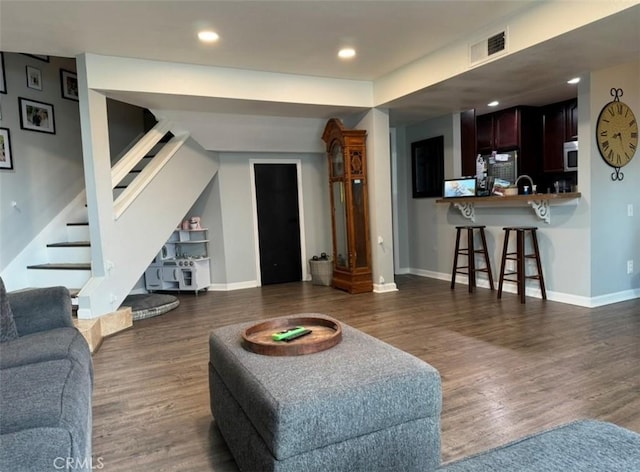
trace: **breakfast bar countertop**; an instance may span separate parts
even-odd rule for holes
[[[451,204],[459,210],[464,217],[475,222],[475,205],[492,206],[507,206],[530,205],[533,209],[538,217],[548,223],[550,223],[550,206],[553,204],[559,204],[568,203],[572,200],[578,200],[581,196],[581,192],[569,192],[567,193],[547,193],[514,195],[510,196],[497,196],[440,198],[436,200],[436,203],[447,203]]]
[[[581,198],[581,192],[568,192],[566,193],[546,193],[513,195],[511,196],[485,196],[481,197],[475,196],[464,197],[444,198],[437,199],[435,203],[461,203],[492,204],[497,204],[519,202],[523,202],[525,203],[531,200],[546,200],[551,202],[555,200]]]

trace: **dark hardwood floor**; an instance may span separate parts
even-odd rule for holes
[[[450,461],[580,417],[605,420],[640,432],[640,299],[592,309],[529,298],[522,306],[515,294],[504,294],[501,301],[496,300],[496,293],[483,288],[471,295],[463,284],[451,292],[448,282],[413,276],[400,276],[395,280],[400,290],[392,293],[351,295],[331,288],[304,283],[275,285],[237,291],[179,295],[181,306],[159,317],[135,322],[133,328],[106,339],[94,357],[93,436],[93,463],[100,458],[105,471],[238,471],[212,419],[209,408],[207,368],[209,331],[222,325],[300,313],[325,313],[422,359],[440,370],[443,382],[442,460]]]

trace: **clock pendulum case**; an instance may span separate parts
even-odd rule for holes
[[[623,90],[619,88],[612,88],[610,92],[614,98],[603,107],[598,117],[596,125],[596,139],[599,151],[605,162],[616,170],[610,175],[613,181],[623,181],[624,175],[620,169],[631,161],[637,149],[638,141],[638,125],[634,113],[628,105],[620,100],[623,94]]]
[[[346,129],[339,119],[332,119],[327,122],[322,138],[326,145],[329,167],[329,180],[331,200],[333,251],[333,269],[332,286],[350,293],[358,293],[369,292],[373,290],[369,225],[369,209],[367,189],[366,130]]]

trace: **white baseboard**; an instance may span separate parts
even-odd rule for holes
[[[214,291],[227,291],[238,290],[242,289],[260,287],[256,279],[252,281],[248,281],[232,283],[217,283],[209,285],[209,290]]]
[[[397,285],[394,283],[384,283],[382,284],[373,284],[373,292],[376,293],[382,293],[393,292],[398,290]]]
[[[595,297],[588,297],[565,293],[546,290],[547,300],[568,304],[589,308],[593,308],[638,298],[640,298],[640,289],[633,289]],[[408,273],[419,276],[449,281],[451,280],[451,274],[447,274],[420,269],[410,268]],[[529,287],[528,285],[526,292],[527,297],[542,298],[541,290],[537,287]],[[507,281],[503,283],[503,292],[513,293],[517,293],[517,284]],[[488,279],[481,277],[476,280],[477,287],[490,288]],[[456,276],[456,284],[468,285],[468,277],[463,275]],[[499,280],[494,280],[496,290]]]

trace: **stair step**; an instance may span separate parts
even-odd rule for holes
[[[89,247],[90,245],[90,241],[70,241],[68,242],[62,242],[47,244],[47,247],[57,248],[60,247]]]
[[[57,270],[91,270],[91,263],[47,263],[46,264],[42,264],[30,265],[26,267],[29,269],[34,269]]]
[[[29,283],[34,286],[39,287],[55,286],[60,285],[68,287],[83,287],[89,280],[91,276],[91,263],[47,263],[27,266]]]
[[[80,222],[76,223],[67,223],[67,237],[68,241],[86,241],[90,240],[89,227],[88,222]]]
[[[60,263],[71,263],[76,264],[89,263],[91,260],[91,251],[90,242],[86,240],[77,240],[75,241],[62,242],[47,244],[48,262],[53,264]]]

